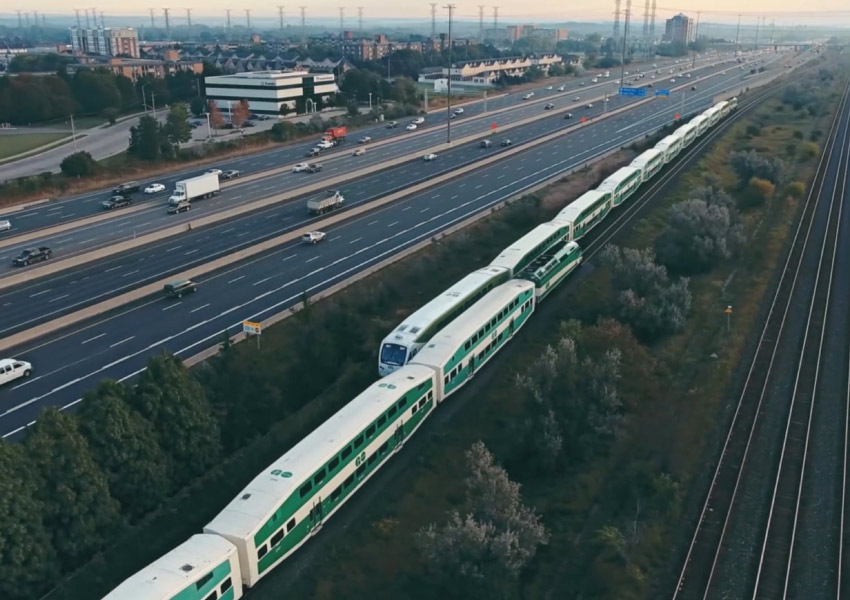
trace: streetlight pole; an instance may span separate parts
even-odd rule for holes
[[[207,121],[208,130],[208,134],[207,139],[211,138],[211,131],[210,114],[211,113],[207,112],[203,114],[205,114]]]
[[[452,40],[451,36],[452,28],[452,21],[453,11],[455,8],[455,4],[448,4],[443,8],[447,8],[449,12],[448,33],[448,43],[449,53],[448,62],[449,66],[448,70],[447,89],[447,144],[451,144],[451,92],[452,70]]]
[[[143,106],[144,111],[147,112],[147,106],[146,102],[145,89],[147,85],[148,84],[143,84],[141,87]]]
[[[72,135],[74,146],[75,153],[77,150],[77,143],[75,129],[73,113],[72,115],[71,113],[70,118],[72,130]]]
[[[372,92],[368,93],[369,99],[369,109],[371,113],[372,107]]]

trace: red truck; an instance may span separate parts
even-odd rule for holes
[[[323,140],[331,142],[335,144],[340,143],[344,141],[347,134],[347,126],[337,126],[339,127],[334,127],[327,130]]]

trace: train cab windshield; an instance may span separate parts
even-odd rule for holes
[[[407,353],[407,348],[402,345],[391,343],[385,343],[382,347],[380,358],[380,362],[384,365],[396,366],[399,367],[405,364]]]

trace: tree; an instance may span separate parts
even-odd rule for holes
[[[166,122],[162,128],[165,137],[172,146],[177,146],[190,140],[192,136],[192,131],[187,119],[188,117],[185,104],[179,103],[171,106]]]
[[[250,118],[250,110],[248,101],[244,99],[232,107],[231,122],[234,128],[239,128]]]
[[[212,465],[218,457],[220,449],[220,437],[219,428],[202,388],[175,356],[164,354],[150,358],[147,368],[140,377],[135,392],[128,398],[133,407],[152,424],[162,448],[170,460],[170,475],[179,486],[200,474]]]
[[[284,102],[284,103],[281,104],[279,111],[280,117],[284,117],[292,111],[288,104]]]
[[[159,125],[156,120],[148,115],[144,115],[140,119],[138,124],[130,128],[128,154],[137,158],[148,160],[154,160],[159,157],[160,148],[159,133]]]
[[[749,182],[750,178],[755,177],[767,180],[774,183],[779,183],[782,172],[785,170],[785,164],[780,158],[769,159],[761,156],[753,150],[746,151],[736,151],[731,153],[730,158],[730,163],[742,182]]]
[[[282,121],[284,122],[275,123],[270,129],[272,137],[277,141],[284,142],[295,138],[297,133],[297,127],[292,122]]]
[[[748,208],[762,205],[773,196],[776,186],[767,180],[756,177],[753,177],[749,180],[746,192],[741,202],[742,208]]]
[[[92,70],[85,69],[77,71],[72,80],[72,88],[78,101],[86,111],[93,113],[100,113],[109,106],[119,108],[122,104],[122,97],[117,85],[113,74],[105,69]]]
[[[608,245],[603,252],[603,259],[612,269],[611,283],[612,303],[617,317],[631,326],[637,336],[644,341],[652,341],[680,330],[686,322],[691,303],[688,278],[682,278],[676,281],[670,279],[664,266],[656,264],[651,249],[639,250]]]
[[[202,97],[196,95],[190,102],[190,108],[191,112],[195,117],[199,117],[203,115],[208,110],[207,103]]]
[[[523,503],[520,493],[520,485],[512,481],[483,443],[477,442],[465,453],[469,474],[465,482],[466,494],[461,511],[452,511],[446,524],[442,526],[432,524],[418,532],[415,541],[424,557],[430,580],[440,588],[442,593],[454,597],[515,597],[520,573],[534,557],[539,546],[548,543],[548,534],[534,511]]]
[[[106,477],[96,464],[74,417],[51,407],[43,412],[25,439],[24,448],[32,463],[38,491],[37,496],[43,505],[43,523],[53,540],[53,545],[65,571],[74,568],[100,550],[119,519],[117,503],[110,495]]]
[[[114,125],[116,123],[119,112],[117,108],[113,107],[109,107],[103,110],[103,116],[106,117],[110,125]]]
[[[224,126],[225,122],[223,115],[220,109],[215,101],[211,100],[209,103],[210,123],[214,129],[220,129]]]
[[[82,432],[89,444],[94,458],[107,477],[111,494],[120,504],[125,515],[136,518],[142,517],[156,507],[161,500],[171,491],[171,484],[168,478],[168,461],[161,449],[151,424],[130,408],[125,399],[130,391],[122,384],[111,381],[103,381],[97,389],[86,393],[79,414]]]
[[[86,177],[96,173],[98,165],[89,153],[85,151],[80,151],[71,154],[65,157],[60,164],[60,169],[65,176],[69,177]]]
[[[665,227],[655,242],[655,250],[658,261],[672,272],[680,274],[691,274],[705,272],[720,261],[729,259],[744,242],[743,228],[737,221],[737,212],[721,205],[709,204],[702,200],[688,200],[674,205],[669,209]]]
[[[22,600],[41,596],[45,587],[55,580],[57,567],[55,554],[52,547],[50,537],[42,522],[43,506],[39,499],[38,489],[29,457],[22,451],[22,447],[0,440],[0,596],[10,600]]]

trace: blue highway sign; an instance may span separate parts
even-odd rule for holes
[[[621,87],[619,90],[619,94],[623,96],[635,96],[642,97],[646,95],[646,88],[632,88]]]
[[[668,89],[659,89],[655,91],[655,95],[658,96],[669,96],[670,94],[670,90]]]

